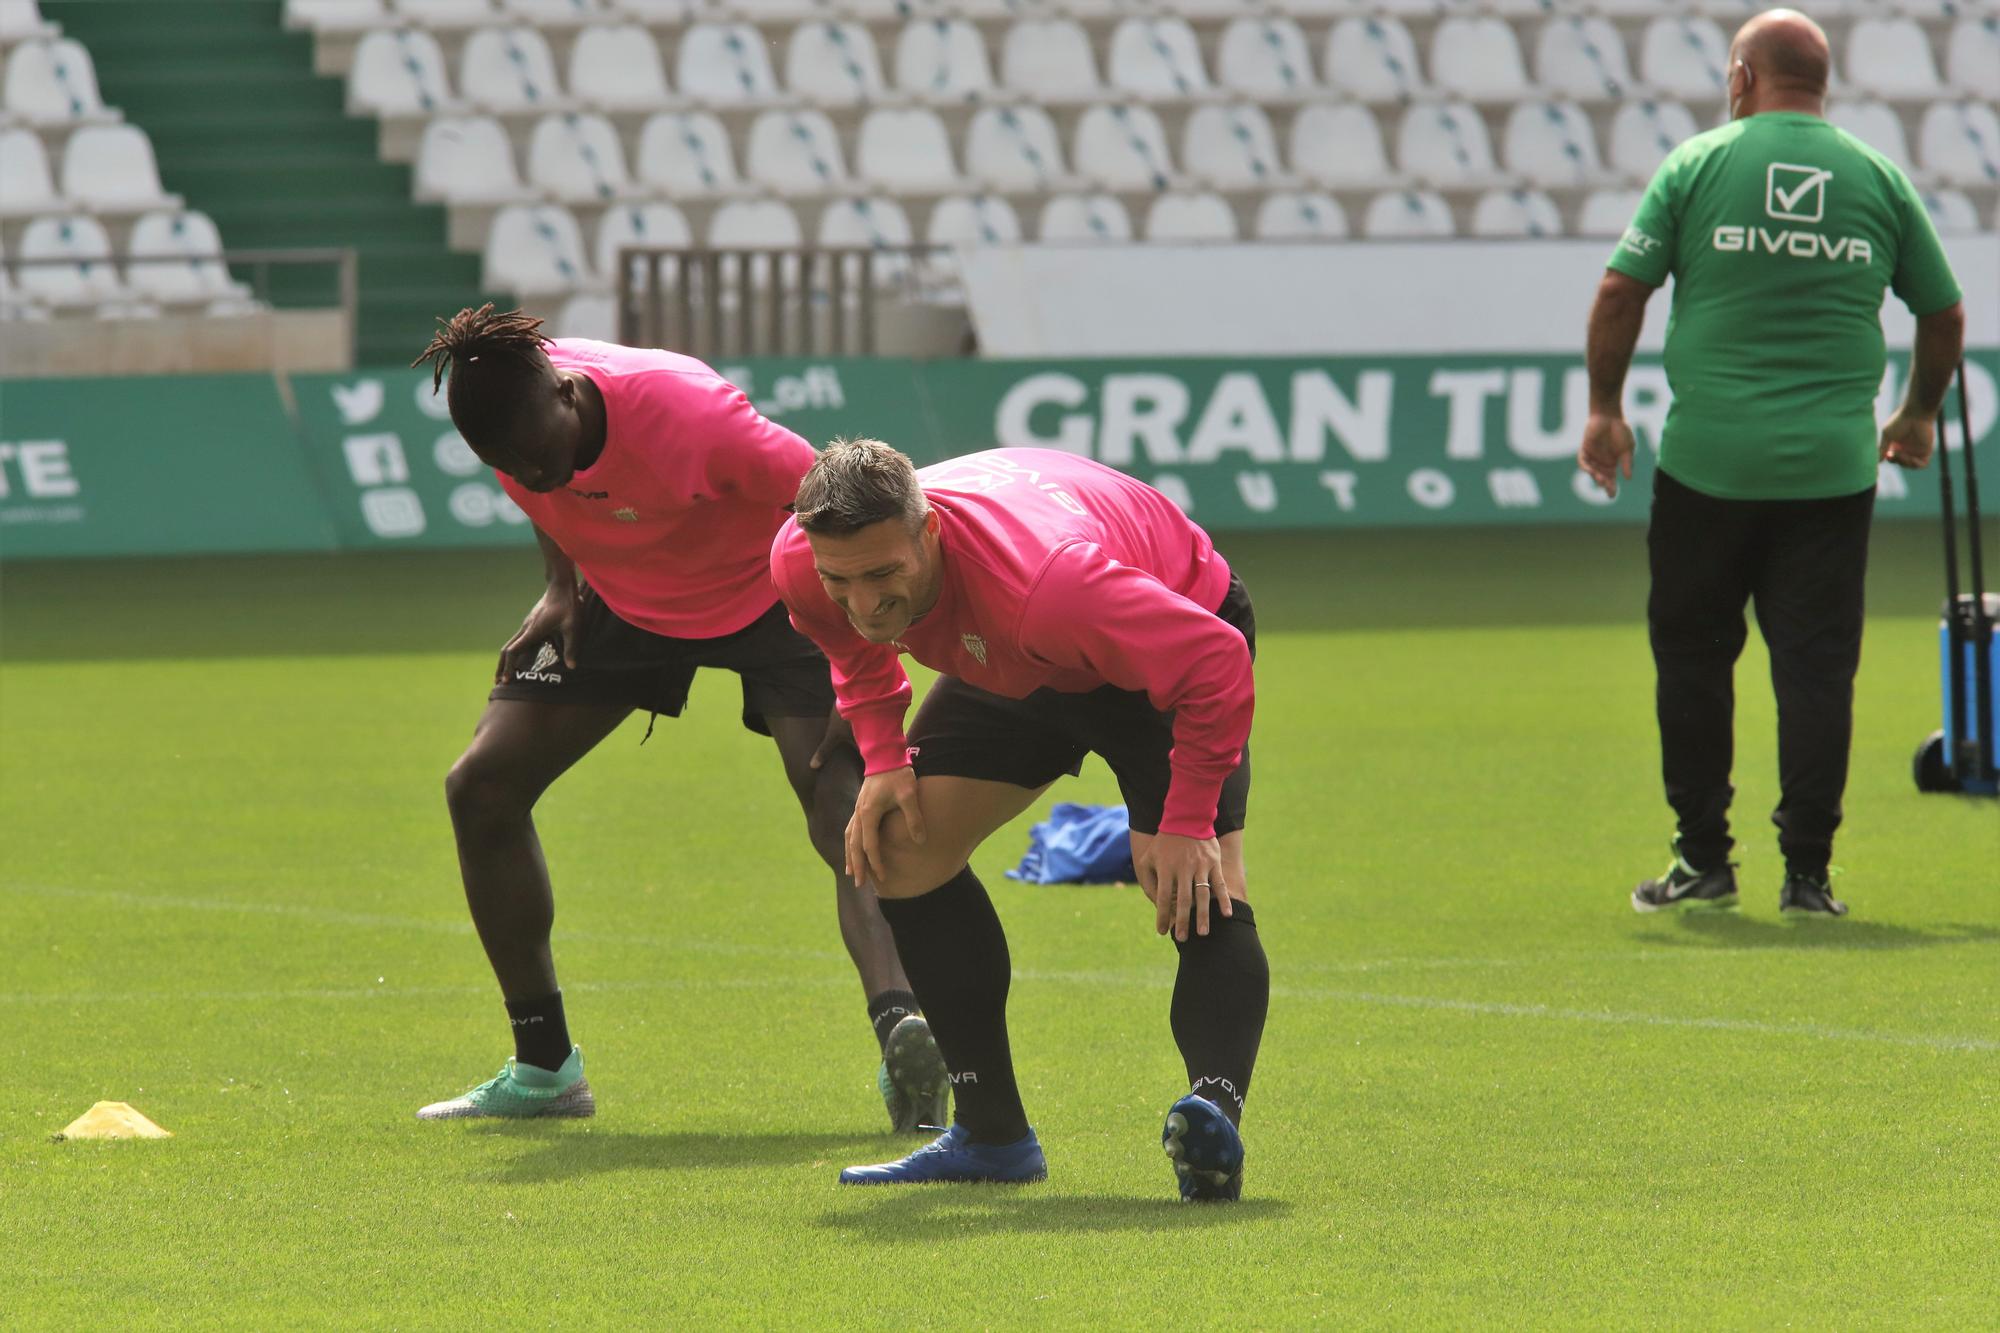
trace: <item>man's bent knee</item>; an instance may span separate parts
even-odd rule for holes
[[[474,749],[469,749],[454,764],[445,779],[446,802],[453,821],[459,825],[526,816],[534,804],[536,794],[524,790],[501,773]]]

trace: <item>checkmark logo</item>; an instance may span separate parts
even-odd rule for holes
[[[1826,187],[1832,172],[1814,166],[1773,162],[1768,166],[1766,212],[1771,218],[1799,222],[1820,222],[1824,216]]]

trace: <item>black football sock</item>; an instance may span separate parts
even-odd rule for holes
[[[878,1042],[878,1048],[885,1047],[890,1033],[902,1019],[919,1012],[916,996],[908,990],[887,990],[869,999],[867,1005],[869,1018]]]
[[[506,1007],[515,1038],[515,1057],[518,1062],[553,1072],[559,1070],[570,1054],[572,1046],[566,1023],[560,990],[544,997],[525,1001],[506,1001]]]
[[[952,1080],[957,1121],[975,1143],[1010,1144],[1027,1135],[1028,1126],[1012,1067],[1005,1012],[1011,974],[1009,951],[1001,923],[982,884],[967,867],[937,889],[912,899],[881,899],[881,913],[891,928],[906,974],[928,1020]]]
[[[1209,934],[1175,942],[1181,956],[1170,1011],[1171,1028],[1185,1063],[1191,1091],[1216,1103],[1234,1123],[1240,1120],[1267,1013],[1269,994],[1269,970],[1252,911],[1247,903],[1235,902],[1230,918],[1211,911]]]

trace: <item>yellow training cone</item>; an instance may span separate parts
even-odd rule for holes
[[[143,1114],[124,1102],[100,1101],[54,1136],[55,1141],[79,1139],[154,1139],[173,1137],[171,1133],[156,1124]]]

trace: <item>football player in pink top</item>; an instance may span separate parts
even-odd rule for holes
[[[1128,806],[1134,862],[1160,934],[1171,934],[1180,957],[1169,1019],[1190,1087],[1168,1112],[1163,1138],[1185,1200],[1237,1199],[1243,1180],[1239,1122],[1268,1007],[1269,971],[1247,899],[1243,849],[1255,631],[1249,598],[1207,536],[1162,494],[1105,466],[1054,451],[998,448],[921,469],[884,443],[836,440],[809,469],[770,554],[774,578],[795,624],[823,648],[867,770],[845,840],[849,872],[874,886],[955,1088],[956,1120],[936,1142],[897,1162],[843,1170],[843,1183],[1043,1179],[1047,1166],[1016,1089],[1005,1016],[1011,962],[999,919],[968,861],[979,844],[1094,751],[1109,763]],[[900,653],[941,672],[905,733],[911,691]]]
[[[553,896],[531,812],[542,792],[637,709],[678,716],[699,667],[727,669],[741,677],[743,726],[774,739],[817,851],[836,873],[839,926],[861,979],[883,1058],[877,1080],[897,1129],[945,1122],[946,1075],[873,895],[844,873],[843,833],[862,774],[837,716],[827,661],[789,622],[769,580],[768,549],[814,453],[801,438],[761,416],[741,392],[699,361],[673,353],[542,337],[538,320],[485,307],[453,317],[421,356],[440,382],[449,368],[449,409],[456,429],[530,518],[544,555],[547,589],[502,651],[488,702],[471,743],[447,776],[446,792],[468,904],[514,1025],[516,1054],[495,1078],[461,1096],[421,1108],[419,1118],[590,1116],[596,1106],[567,1025],[550,949]]]

